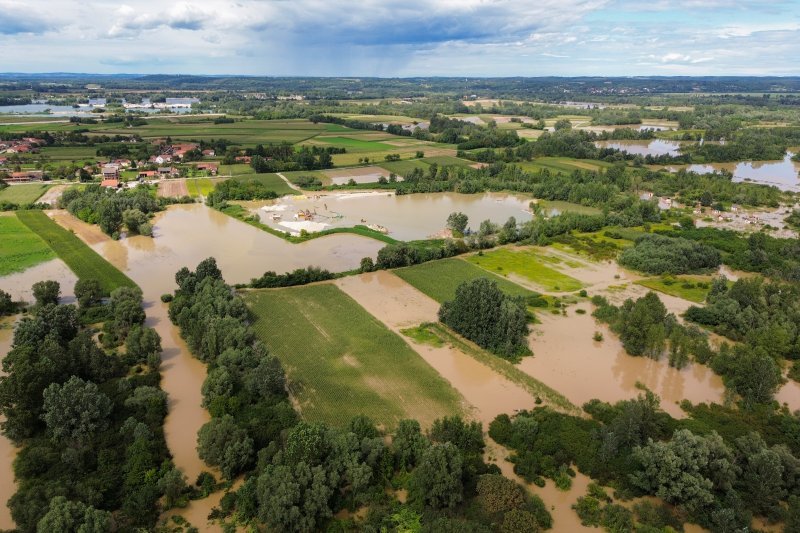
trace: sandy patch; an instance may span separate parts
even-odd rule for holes
[[[330,226],[329,224],[311,221],[282,221],[278,224],[288,228],[294,232],[298,233],[304,230],[311,233],[322,231]]]
[[[37,201],[37,203],[45,203],[49,204],[53,207],[56,207],[60,198],[65,190],[70,186],[67,185],[57,185],[49,188]]]
[[[331,178],[346,178],[362,176],[369,176],[377,174],[380,175],[389,176],[389,172],[381,167],[375,166],[366,166],[362,167],[358,167],[338,169],[332,169],[321,171],[327,176]]]
[[[187,184],[185,179],[166,179],[159,182],[158,189],[158,196],[163,197],[181,197],[189,195]]]
[[[112,240],[109,236],[103,233],[99,226],[86,223],[75,217],[65,210],[54,210],[47,213],[53,220],[66,229],[74,233],[90,246]]]

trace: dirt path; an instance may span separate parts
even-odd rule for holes
[[[466,400],[473,408],[473,417],[484,424],[484,429],[499,414],[535,407],[534,398],[525,389],[501,376],[463,352],[450,346],[435,347],[415,342],[402,334],[399,330],[426,322],[436,322],[439,304],[390,272],[380,271],[338,279],[336,283],[342,290],[364,307],[367,311],[406,341],[417,353],[446,379]]]
[[[294,190],[301,192],[302,192],[301,188],[293,183],[281,173],[276,173],[280,178],[284,180],[287,185]]]

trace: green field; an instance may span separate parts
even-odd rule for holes
[[[382,143],[378,141],[374,141],[349,137],[337,136],[331,137],[317,137],[314,142],[329,144],[338,147],[344,147],[350,152],[366,152],[387,151],[396,148],[390,145]]]
[[[297,185],[297,179],[302,176],[311,176],[320,179],[323,185],[330,185],[330,179],[327,175],[320,171],[312,170],[306,170],[304,171],[292,171],[282,172],[282,174],[293,183]]]
[[[713,276],[691,275],[682,275],[669,278],[659,277],[648,278],[634,282],[640,285],[663,293],[697,303],[704,303],[709,292]],[[698,286],[698,283],[706,284],[705,287]]]
[[[72,147],[43,147],[40,152],[43,155],[54,161],[61,161],[84,160],[93,161],[97,159],[96,153],[97,148],[90,146],[76,146]]]
[[[404,176],[411,173],[414,169],[419,168],[426,172],[430,165],[421,159],[409,159],[398,161],[388,162],[384,161],[375,163],[381,167],[400,176]]]
[[[452,300],[455,296],[456,289],[461,283],[481,277],[485,277],[495,281],[500,289],[508,295],[531,296],[535,293],[504,278],[491,273],[461,259],[455,258],[450,258],[398,269],[393,272],[419,290],[440,303],[446,301]]]
[[[32,266],[56,257],[52,249],[35,233],[26,226],[13,214],[0,215],[0,241],[2,245],[0,249],[0,276],[23,271]]]
[[[472,255],[467,258],[469,262],[494,273],[504,276],[514,274],[527,279],[548,291],[557,292],[570,292],[579,290],[584,286],[581,282],[546,265],[549,264],[557,264],[561,261],[557,258],[543,256],[534,250],[528,249],[513,250],[506,248],[502,248],[479,255]]]
[[[444,166],[456,166],[467,167],[475,163],[474,162],[463,159],[457,157],[449,156],[433,156],[424,158],[423,161],[428,164],[436,164],[441,167]]]
[[[290,392],[305,419],[322,421],[343,427],[353,416],[364,414],[391,430],[401,418],[416,418],[426,425],[438,417],[462,413],[462,398],[452,387],[398,336],[389,330],[336,286],[329,284],[323,284],[273,290],[247,291],[244,295],[247,304],[257,317],[253,327],[257,335],[283,363],[288,373]]]
[[[552,172],[571,174],[574,170],[593,171],[598,171],[610,167],[610,163],[604,161],[575,159],[566,157],[541,157],[529,162],[515,163],[519,167],[527,171],[537,172],[544,169],[548,169]]]
[[[12,185],[0,190],[0,202],[8,202],[21,205],[34,203],[49,187],[49,185],[38,183],[32,183],[30,184],[24,184]]]
[[[603,212],[599,209],[594,207],[564,201],[540,200],[538,203],[546,213],[555,212],[558,214],[569,212],[592,215],[600,214]]]
[[[271,190],[280,195],[287,195],[298,194],[298,192],[290,187],[281,177],[274,173],[267,173],[265,174],[246,174],[232,177],[233,180],[246,181],[255,180],[266,185]]]
[[[206,196],[214,189],[215,182],[208,178],[200,178],[196,179],[186,179],[187,188],[191,197],[196,197],[201,196]]]
[[[63,228],[51,219],[42,211],[34,210],[30,211],[18,211],[17,216],[21,222],[43,239],[76,275],[80,279],[97,279],[106,294],[120,286],[136,287],[133,281],[89,247],[73,233]]]

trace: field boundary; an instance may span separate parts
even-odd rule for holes
[[[28,210],[15,213],[20,221],[40,237],[67,265],[79,279],[97,279],[106,294],[119,287],[137,287],[136,283],[96,252],[73,233],[61,227],[40,210]]]

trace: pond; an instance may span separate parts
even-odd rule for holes
[[[264,223],[283,231],[298,232],[302,229],[314,231],[338,227],[350,227],[360,224],[384,227],[389,236],[399,240],[413,240],[424,239],[444,231],[448,214],[459,211],[469,216],[469,227],[476,232],[482,221],[488,219],[499,224],[504,223],[510,216],[514,216],[519,224],[533,219],[529,209],[530,199],[515,195],[493,193],[479,194],[439,193],[404,195],[396,195],[392,192],[382,193],[368,192],[364,193],[341,193],[294,197],[285,197],[275,201],[249,204],[253,212],[258,214]]]
[[[716,163],[668,166],[667,170],[674,171],[682,169],[700,174],[707,174],[715,172],[726,171],[733,174],[733,182],[750,182],[775,186],[782,190],[800,192],[800,162],[791,160],[795,153],[787,152],[783,160],[769,161],[747,161],[724,163]]]
[[[644,156],[648,155],[657,156],[665,155],[676,156],[680,156],[681,142],[658,139],[653,140],[618,140],[598,141],[595,143],[598,148],[610,148],[626,152],[633,155],[639,155]]]

